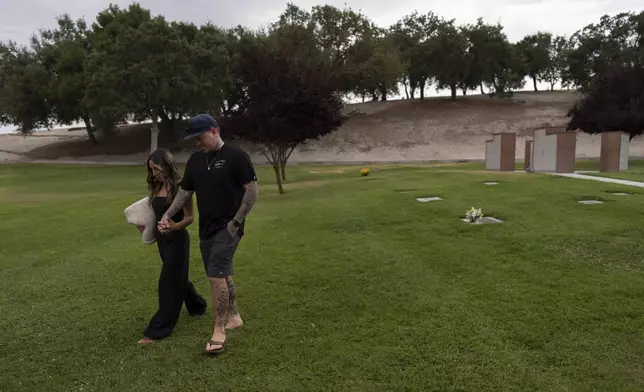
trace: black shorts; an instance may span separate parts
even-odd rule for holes
[[[207,276],[213,278],[224,278],[233,274],[233,257],[237,249],[239,243],[241,239],[239,235],[231,236],[226,229],[222,229],[213,237],[200,241],[200,248],[205,269]]]

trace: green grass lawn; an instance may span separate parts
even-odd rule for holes
[[[644,189],[536,174],[479,172],[466,165],[406,166],[373,166],[370,177],[359,177],[359,167],[296,166],[288,170],[287,194],[278,196],[271,169],[259,168],[260,198],[248,221],[247,234],[236,257],[235,280],[245,329],[229,333],[226,353],[214,358],[201,354],[211,333],[211,317],[190,318],[184,308],[176,331],[166,340],[144,348],[135,344],[156,308],[156,283],[161,264],[155,246],[143,246],[135,229],[125,223],[123,208],[145,194],[145,169],[141,168],[0,165],[0,236],[2,243],[0,294],[0,391],[568,391],[640,391],[644,389],[644,264]],[[202,294],[210,296],[198,252],[196,225],[192,227],[191,277]],[[504,224],[471,226],[459,220],[469,206],[481,207],[484,213],[505,220]],[[445,201],[419,204],[415,197],[440,195]],[[603,205],[582,205],[576,202],[584,197],[605,200]],[[607,191],[631,191],[632,196],[611,196]],[[482,181],[500,181],[499,186],[484,186]]]

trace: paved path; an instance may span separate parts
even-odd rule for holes
[[[612,183],[629,186],[640,187],[644,188],[644,182],[631,181],[627,180],[612,178],[595,176],[591,176],[578,173],[550,173],[550,174],[564,177],[581,179],[590,180],[600,181],[601,182]]]

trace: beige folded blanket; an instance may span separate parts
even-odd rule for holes
[[[144,230],[142,234],[142,241],[148,245],[155,243],[155,233],[157,225],[155,214],[148,202],[148,196],[127,207],[124,212],[127,222],[138,227],[143,226]]]

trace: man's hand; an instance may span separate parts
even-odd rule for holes
[[[140,233],[144,233],[142,232],[146,229],[145,228],[144,226],[138,226],[137,228]]]
[[[234,237],[234,236],[238,234],[239,226],[235,224],[235,220],[231,220],[227,225],[227,230],[230,235]]]
[[[161,221],[158,222],[158,226],[157,227],[160,233],[165,234],[171,231],[175,230],[176,225],[177,224],[170,219],[169,219],[164,216]]]

